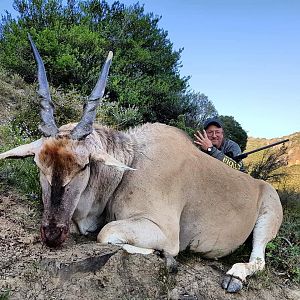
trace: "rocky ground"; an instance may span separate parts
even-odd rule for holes
[[[237,294],[227,294],[220,286],[223,274],[229,268],[218,261],[203,260],[194,254],[179,260],[178,274],[170,274],[166,269],[164,260],[156,255],[131,255],[116,247],[99,245],[92,240],[76,235],[71,235],[66,244],[60,249],[52,250],[42,245],[39,236],[39,224],[40,216],[39,209],[15,193],[8,191],[0,194],[0,299],[109,299],[199,299],[227,299],[276,300],[281,299],[300,300],[300,286],[292,286],[273,274],[251,278],[243,290]]]

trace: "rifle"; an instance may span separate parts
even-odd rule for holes
[[[285,139],[285,140],[280,141],[264,146],[253,150],[248,152],[246,152],[234,157],[233,159],[236,161],[239,161],[245,158],[250,154],[266,149],[282,143],[284,143],[288,141],[289,141],[289,139]]]

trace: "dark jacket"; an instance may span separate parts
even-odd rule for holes
[[[224,139],[224,141],[219,149],[215,147],[213,147],[211,152],[209,154],[213,157],[223,162],[229,166],[233,168],[244,172],[246,171],[244,167],[242,160],[238,162],[233,159],[234,157],[241,154],[241,150],[238,144],[233,141],[228,139]]]

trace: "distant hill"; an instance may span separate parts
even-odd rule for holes
[[[277,188],[285,189],[292,188],[296,191],[300,192],[300,132],[296,132],[289,135],[278,138],[269,139],[261,138],[255,138],[249,137],[247,142],[247,146],[245,152],[282,140],[289,139],[289,142],[285,143],[287,147],[288,161],[288,165],[281,170],[287,173],[289,175],[282,182],[276,185]],[[265,151],[269,151],[267,150],[263,150],[248,156],[244,161],[246,165],[259,161],[262,157]],[[281,147],[281,144],[273,147],[269,150],[274,149]]]
[[[298,132],[279,138],[268,139],[264,138],[257,138],[249,137],[247,142],[247,146],[245,152],[250,151],[254,149],[280,141],[280,140],[289,139],[289,142],[285,143],[286,146],[287,144],[288,150],[288,165],[291,166],[296,165],[300,165],[300,132]],[[251,156],[249,154],[249,158],[251,161]],[[280,147],[280,145],[278,145],[274,147]]]

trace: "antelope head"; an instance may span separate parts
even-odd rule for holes
[[[41,227],[41,237],[43,242],[50,247],[55,247],[61,245],[65,240],[69,231],[69,223],[77,205],[81,195],[87,187],[90,174],[90,161],[95,160],[100,161],[104,164],[124,169],[129,168],[125,165],[104,151],[99,138],[93,129],[93,125],[96,115],[96,110],[103,96],[112,59],[113,53],[109,52],[95,87],[84,106],[83,114],[81,120],[75,125],[67,125],[63,126],[59,129],[56,125],[53,114],[54,108],[51,98],[46,74],[44,64],[36,47],[32,39],[29,34],[29,39],[38,68],[38,79],[39,87],[38,92],[40,99],[40,113],[41,121],[39,128],[42,134],[41,138],[29,144],[19,146],[4,153],[0,154],[0,159],[13,158],[21,158],[29,156],[34,156],[34,160],[40,171],[40,181],[42,189],[42,194],[44,206],[44,210]]]

